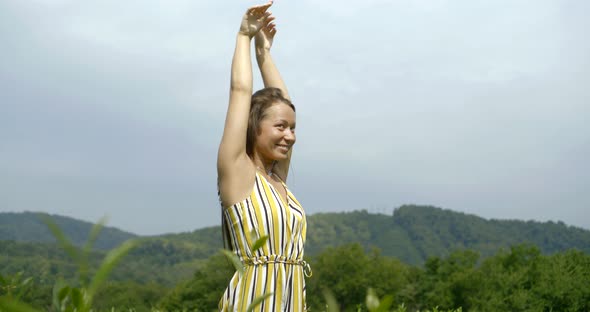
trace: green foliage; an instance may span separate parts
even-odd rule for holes
[[[392,311],[393,305],[393,296],[386,296],[385,298],[381,299],[377,296],[372,288],[369,288],[365,300],[366,306],[357,303],[355,311],[360,312],[364,311],[375,312],[409,312],[404,304],[398,305],[396,309]],[[340,307],[333,293],[329,289],[324,289],[323,294],[326,302],[325,311],[328,312],[341,312]],[[445,310],[436,306],[432,310],[426,309],[417,311],[430,312],[462,312],[462,308]]]
[[[192,311],[211,311],[216,309],[220,299],[228,283],[235,271],[235,269],[232,265],[222,253],[216,253],[205,263],[201,269],[196,272],[191,280],[180,284],[176,287],[167,295],[163,297],[158,307],[166,311],[181,311],[185,310]]]
[[[569,227],[562,223],[547,222],[543,223],[530,221],[486,220],[477,216],[426,206],[405,205],[396,209],[392,216],[370,214],[365,211],[314,214],[308,218],[308,237],[306,245],[306,254],[315,255],[330,247],[334,247],[357,242],[367,251],[375,247],[379,248],[385,256],[391,256],[413,265],[423,264],[429,257],[446,257],[456,250],[469,249],[475,250],[484,257],[492,256],[501,248],[508,248],[513,245],[524,244],[533,244],[540,247],[543,253],[552,253],[574,248],[590,253],[590,231],[574,227]]]
[[[10,312],[40,312],[26,304],[14,299],[5,297],[0,297],[0,311],[5,312],[3,311]]]
[[[266,242],[269,238],[268,234],[267,236],[266,234],[265,236],[258,238],[251,247],[252,252],[254,252],[261,248]]]
[[[343,311],[355,311],[358,304],[363,302],[368,288],[373,288],[376,296],[381,296],[400,291],[400,287],[407,283],[406,277],[408,267],[395,259],[381,256],[379,252],[374,250],[372,254],[367,255],[360,244],[352,244],[336,248],[330,248],[310,262],[314,270],[314,276],[307,280],[307,297],[308,305],[313,309],[325,306],[327,301],[318,294],[322,294],[324,289],[329,289]]]
[[[367,309],[371,312],[388,312],[393,304],[393,296],[390,295],[380,300],[373,289],[369,287],[366,299],[366,305]]]
[[[73,312],[87,312],[92,310],[92,306],[95,294],[104,282],[112,270],[137,242],[129,240],[125,242],[118,247],[108,252],[105,258],[91,280],[87,278],[88,270],[88,255],[95,240],[102,227],[102,221],[96,224],[91,231],[88,242],[83,250],[75,248],[61,230],[50,218],[46,218],[45,221],[48,227],[61,246],[78,265],[79,273],[78,287],[68,285],[62,280],[58,280],[54,287],[52,309],[56,311]],[[22,303],[18,299],[11,296],[4,296],[0,302],[0,310],[19,312],[34,311],[34,308],[29,305]]]
[[[235,254],[228,250],[221,250],[220,252],[230,261],[234,268],[239,274],[243,274],[245,269],[244,265],[242,263],[238,257]]]
[[[444,309],[461,307],[469,311],[587,311],[590,307],[590,290],[587,286],[590,282],[590,256],[575,250],[549,256],[543,256],[538,248],[530,245],[518,245],[484,260],[477,266],[478,255],[470,250],[456,252],[444,259],[432,258],[427,261],[423,271],[417,271],[406,289],[416,289],[412,296],[406,296],[404,301],[412,309],[423,309],[428,306],[438,306]]]
[[[522,311],[590,311],[590,256],[579,251],[574,250],[550,256],[542,256],[538,248],[531,246],[515,246],[509,252],[504,251],[491,258],[485,260],[478,272],[482,277],[476,295],[472,297],[470,305],[481,311],[495,311],[499,310]]]
[[[130,280],[140,283],[156,283],[171,287],[191,275],[202,265],[206,258],[202,255],[196,256],[197,253],[188,246],[183,246],[185,242],[167,242],[161,239],[151,240],[138,240],[137,246],[121,262],[112,272],[112,279],[118,281],[126,281]],[[79,267],[79,261],[75,261],[62,249],[58,245],[52,244],[6,241],[0,241],[0,268],[0,273],[11,275],[21,271],[27,272],[27,275],[38,277],[38,282],[45,284],[53,284],[59,276],[67,280],[78,279]],[[88,267],[86,276],[92,273],[93,268],[97,268],[108,252],[93,250],[86,252],[80,251],[78,247],[74,247],[76,253],[86,254]],[[169,250],[170,254],[166,254],[161,250]],[[140,252],[135,251],[140,248]]]
[[[456,250],[467,249],[475,250],[484,258],[494,255],[500,248],[508,248],[513,245],[528,243],[538,246],[545,255],[574,248],[590,253],[590,231],[565,225],[561,222],[536,222],[488,220],[475,216],[427,206],[406,205],[396,209],[392,215],[374,214],[363,211],[340,213],[321,213],[308,216],[308,229],[305,255],[314,256],[330,248],[358,242],[366,252],[378,247],[384,256],[395,257],[408,264],[421,265],[430,257],[446,257]],[[194,271],[209,257],[222,247],[221,231],[219,227],[209,227],[191,232],[150,237],[144,237],[113,274],[114,279],[123,280],[132,279],[138,282],[155,282],[172,286]],[[0,250],[11,250],[0,255],[0,273],[13,274],[26,269],[17,267],[23,258],[29,258],[46,253],[51,254],[47,258],[55,261],[60,273],[64,271],[64,264],[69,259],[65,254],[57,255],[54,247],[43,250],[29,243],[8,244],[4,239],[23,241],[55,241],[35,213],[12,214],[0,212]],[[56,223],[75,246],[80,247],[88,237],[91,224],[64,217],[55,216]],[[101,243],[105,239],[111,242],[109,249],[119,244],[131,236],[111,228],[104,228],[96,239],[96,246],[100,249],[105,249]],[[105,252],[91,255],[90,260],[99,263]]]
[[[271,293],[266,293],[263,295],[255,298],[249,306],[247,307],[246,312],[251,312],[267,298],[273,295],[272,291]]]
[[[429,207],[403,206],[396,210],[393,216],[377,215],[361,212],[315,215],[308,218],[309,226],[306,260],[313,266],[314,274],[307,282],[308,305],[315,311],[338,311],[453,311],[459,308],[469,311],[590,311],[590,244],[588,231],[556,223],[486,220],[477,217]],[[66,251],[48,243],[0,241],[0,309],[13,311],[54,310],[64,311],[92,306],[95,311],[124,310],[148,311],[157,308],[166,311],[180,310],[207,311],[215,310],[222,294],[235,270],[230,260],[217,251],[222,246],[219,228],[213,227],[192,232],[142,238],[134,249],[121,259],[131,246],[110,254],[92,248],[94,242],[99,242],[101,223],[87,234],[88,244],[69,241],[69,235],[56,233],[57,241]],[[329,288],[334,302],[321,295]],[[251,248],[263,245],[260,237]],[[15,303],[15,298],[29,305]],[[171,292],[167,288],[176,285]]]
[[[328,289],[324,289],[322,292],[326,303],[324,305],[327,311],[328,312],[337,312],[340,310],[340,306],[337,301],[333,293]]]
[[[54,301],[53,308],[58,311],[72,311],[83,312],[91,310],[95,294],[113,269],[120,261],[137,243],[130,240],[125,242],[118,247],[108,252],[105,258],[91,280],[87,277],[88,271],[88,254],[91,250],[91,246],[102,225],[102,222],[97,223],[92,230],[89,240],[84,249],[80,251],[73,246],[63,234],[57,225],[53,224],[49,218],[46,221],[53,234],[61,245],[79,266],[79,281],[80,287],[75,287],[58,283],[54,289]]]
[[[416,290],[413,298],[407,298],[406,303],[411,307],[417,309],[423,309],[430,306],[437,306],[446,309],[450,309],[458,307],[469,308],[467,299],[474,295],[474,291],[479,283],[476,266],[479,256],[478,254],[470,250],[464,250],[452,253],[449,257],[442,259],[435,257],[429,258],[424,267],[424,271],[418,273],[418,277],[411,286]]]
[[[383,304],[385,310],[393,309],[397,303],[397,311],[426,311],[435,307],[433,311],[453,311],[460,308],[469,311],[590,311],[590,256],[575,250],[543,257],[538,248],[530,245],[518,245],[481,261],[478,252],[471,250],[458,250],[444,258],[430,257],[422,268],[408,266],[376,253],[366,254],[358,243],[327,250],[313,260],[315,276],[307,281],[308,303],[313,309],[322,311],[331,296],[339,304],[336,311],[364,311],[363,302],[369,310],[378,308]],[[321,290],[330,289],[329,296],[320,297],[316,294],[326,293]],[[367,288],[373,288],[366,297],[362,297]],[[382,301],[374,300],[381,297]]]
[[[459,250],[444,258],[430,257],[422,267],[411,267],[395,259],[381,255],[377,250],[367,254],[358,243],[330,249],[312,259],[315,275],[307,281],[308,303],[314,311],[394,311],[399,312],[422,311],[521,311],[590,311],[590,304],[590,255],[574,250],[547,256],[542,255],[537,247],[529,245],[518,245],[481,260],[477,252],[470,250]],[[93,296],[93,308],[97,311],[110,310],[113,306],[118,310],[152,311],[156,308],[161,311],[214,311],[222,294],[235,270],[231,262],[221,252],[206,261],[190,280],[179,285],[171,292],[162,298],[167,290],[158,284],[143,285],[131,282],[113,282],[103,284]],[[70,311],[75,307],[87,305],[88,288],[62,282],[55,285],[55,304],[53,310]],[[33,311],[30,306],[16,303],[5,296],[0,296],[0,309],[8,311]],[[7,284],[20,285],[26,278],[20,275]]]
[[[136,248],[130,252],[129,257],[135,260],[140,261],[145,264],[168,267],[192,261],[196,259],[206,259],[213,253],[207,253],[210,249],[204,247],[199,243],[192,243],[168,238],[154,237],[140,239]]]
[[[0,273],[0,296],[19,300],[31,287],[32,277],[24,277],[22,271],[10,276],[4,276]]]
[[[577,248],[586,252],[590,253],[590,231],[574,227],[569,227],[562,223],[547,222],[543,223],[531,221],[488,220],[472,215],[440,209],[433,207],[408,205],[397,208],[393,216],[394,226],[403,228],[423,259],[433,256],[441,257],[449,255],[452,251],[460,249],[472,249],[477,251],[484,257],[492,256],[501,248],[508,248],[513,245],[526,244],[532,244],[537,246],[545,253],[552,253],[566,250],[570,248]]]
[[[111,282],[104,283],[95,295],[93,307],[99,311],[108,311],[115,307],[117,310],[128,311],[133,310],[137,312],[148,312],[153,310],[157,306],[159,301],[169,290],[161,285],[154,283],[141,284],[130,281],[124,282]]]

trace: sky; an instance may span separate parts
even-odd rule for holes
[[[403,204],[431,205],[488,218],[553,221],[590,229],[590,62],[589,20],[590,2],[574,0],[301,0],[297,1],[277,0],[270,9],[276,17],[277,30],[272,53],[297,108],[297,137],[288,184],[308,214],[360,210],[388,214]],[[0,212],[41,211],[94,222],[107,215],[109,225],[142,235],[183,232],[221,224],[216,185],[216,156],[227,108],[231,59],[241,16],[256,1],[148,0],[136,1],[0,0]],[[254,89],[264,87],[254,64]]]

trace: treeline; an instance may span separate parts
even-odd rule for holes
[[[351,243],[359,243],[367,250],[376,247],[380,249],[383,255],[395,257],[406,263],[420,266],[431,256],[446,257],[452,251],[458,249],[474,249],[484,257],[494,255],[497,250],[516,244],[532,244],[539,247],[543,254],[559,252],[574,248],[590,253],[590,231],[566,225],[562,222],[545,222],[506,220],[487,220],[480,217],[429,206],[404,205],[394,210],[391,215],[373,214],[363,211],[358,211],[343,213],[319,213],[307,217],[308,229],[305,253],[313,257],[328,248]],[[142,237],[142,245],[137,248],[130,259],[158,265],[164,270],[172,266],[186,266],[194,268],[193,263],[197,260],[203,261],[222,247],[221,229],[217,226],[196,230],[192,232],[146,237]],[[31,213],[0,213],[0,241],[37,242],[55,242],[39,214]],[[87,239],[92,224],[66,217],[53,216],[55,222],[74,245],[81,246]],[[105,228],[100,234],[96,243],[97,249],[104,250],[110,249],[135,236],[113,228]],[[8,253],[1,253],[0,258],[12,256]],[[24,249],[30,250],[29,246],[23,245]],[[23,256],[23,251],[16,251]],[[36,256],[30,252],[28,256]]]
[[[394,306],[403,306],[410,312],[436,307],[440,310],[451,310],[460,308],[464,311],[590,311],[590,255],[578,250],[571,250],[550,255],[542,255],[539,248],[529,245],[519,245],[482,259],[477,252],[470,250],[455,251],[446,257],[431,257],[421,266],[408,265],[395,258],[382,255],[378,248],[367,253],[359,243],[327,249],[314,257],[307,259],[313,270],[313,276],[307,279],[307,301],[312,311],[325,311],[326,303],[323,294],[326,289],[332,292],[342,311],[364,311],[364,304],[368,289],[372,288],[378,297],[393,296]],[[190,279],[173,287],[153,282],[113,281],[105,284],[96,295],[96,311],[109,310],[113,307],[119,310],[151,311],[155,309],[170,311],[190,310],[195,311],[214,311],[234,271],[230,263],[220,252],[208,258]],[[47,309],[51,306],[52,287],[34,278],[32,283],[23,286],[20,299],[40,309]],[[0,297],[5,296],[8,288],[13,291],[21,285],[17,280],[12,287],[0,287]]]
[[[306,254],[315,255],[329,247],[358,242],[367,250],[377,246],[384,255],[395,257],[408,264],[421,265],[431,256],[446,257],[455,249],[474,249],[484,257],[494,255],[499,249],[518,244],[533,244],[546,254],[564,251],[574,247],[590,254],[590,231],[566,225],[562,222],[545,222],[510,220],[489,220],[476,216],[429,206],[404,205],[394,210],[392,215],[371,214],[365,211],[342,213],[315,214],[308,218],[308,238],[306,244]]]
[[[462,307],[464,311],[588,311],[590,307],[590,288],[584,286],[590,282],[590,256],[582,252],[573,250],[548,256],[541,255],[540,250],[533,246],[522,245],[503,251],[485,259],[480,259],[479,254],[471,250],[457,251],[445,258],[433,257],[427,260],[423,267],[415,267],[404,265],[395,259],[381,256],[378,251],[368,255],[363,253],[357,244],[325,252],[314,262],[317,274],[317,280],[310,280],[309,288],[312,293],[324,287],[333,288],[340,302],[348,302],[350,307],[361,298],[364,287],[373,287],[379,295],[393,294],[396,302],[403,302],[412,310],[433,306],[449,309]],[[312,302],[319,302],[317,298],[311,297]]]
[[[324,304],[323,289],[330,289],[343,311],[355,311],[363,305],[368,289],[372,288],[379,297],[393,296],[395,305],[403,304],[410,311],[423,310],[437,306],[444,310],[461,308],[465,311],[590,311],[590,256],[580,251],[572,250],[551,255],[542,255],[538,248],[530,245],[520,245],[499,252],[494,256],[483,259],[473,250],[457,251],[445,258],[431,257],[420,267],[408,265],[395,258],[384,256],[376,249],[367,254],[359,243],[334,248],[330,248],[309,260],[313,269],[313,276],[307,280],[307,302],[313,311],[323,311]],[[213,311],[233,272],[231,266],[219,254],[208,260],[202,269],[195,273],[193,279],[178,286],[159,302],[159,306],[166,310],[182,310]]]
[[[416,206],[401,206],[391,216],[372,214],[362,211],[313,215],[308,218],[309,228],[306,254],[314,272],[307,285],[307,300],[313,311],[324,311],[323,289],[331,289],[344,311],[357,311],[364,301],[369,287],[380,297],[391,295],[397,307],[402,303],[409,311],[437,307],[447,310],[459,308],[470,311],[589,311],[590,272],[590,231],[568,226],[560,222],[537,222],[486,220],[478,217],[432,207]],[[218,252],[221,247],[221,233],[218,226],[192,232],[139,238],[136,245],[111,272],[109,281],[96,294],[96,310],[115,308],[148,311],[152,309],[210,311],[215,309],[218,301],[234,271],[229,262]],[[40,309],[48,311],[57,279],[64,279],[75,285],[79,277],[75,263],[57,244],[0,240],[0,297],[9,295],[9,291],[19,290],[19,296]],[[89,250],[87,261],[91,275],[105,258],[106,252],[102,250]],[[66,236],[81,232],[87,225],[70,225],[77,220],[63,218]],[[106,241],[114,242],[123,238],[117,234],[111,237],[107,228]],[[38,216],[31,214],[35,219],[33,228],[38,228]],[[19,282],[20,277],[33,278],[26,283]],[[72,240],[73,244],[80,245],[79,240]],[[22,225],[23,232],[28,226]]]
[[[168,286],[172,286],[192,275],[213,252],[210,247],[202,247],[198,244],[187,244],[181,241],[170,240],[162,238],[139,239],[137,246],[130,252],[114,270],[111,275],[111,280],[118,282],[153,283]],[[25,272],[29,276],[36,276],[40,283],[52,285],[58,278],[72,279],[76,277],[77,267],[74,262],[58,244],[8,241],[0,241],[0,274],[7,275],[13,275],[19,272]],[[90,250],[88,258],[89,266],[96,269],[106,256],[106,251],[98,250]]]

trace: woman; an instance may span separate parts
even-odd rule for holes
[[[291,102],[285,85],[270,55],[270,50],[276,30],[271,13],[267,11],[273,2],[249,8],[243,17],[237,37],[231,70],[231,80],[229,105],[217,160],[219,194],[222,207],[223,225],[226,242],[246,267],[243,274],[236,273],[231,280],[219,304],[220,311],[245,311],[255,298],[268,295],[253,311],[305,311],[305,288],[304,275],[311,274],[309,267],[302,259],[306,232],[306,223],[304,211],[286,185],[293,144],[295,143],[295,108]],[[257,62],[261,72],[265,88],[252,94],[252,67],[250,59],[250,43],[254,37]],[[261,248],[253,250],[252,246],[257,239],[265,236],[269,238]]]

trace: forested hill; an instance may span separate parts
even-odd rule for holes
[[[409,264],[421,264],[430,256],[444,257],[454,250],[467,248],[478,251],[483,257],[493,255],[501,248],[506,248],[514,244],[529,243],[537,246],[546,254],[575,248],[590,254],[590,231],[566,225],[561,222],[543,222],[508,220],[489,220],[476,216],[433,207],[406,205],[396,209],[392,215],[372,214],[365,211],[359,211],[343,213],[321,213],[308,216],[308,227],[306,249],[306,255],[314,256],[328,247],[333,247],[357,241],[368,250],[374,247],[378,247],[383,255],[396,257]],[[194,261],[196,257],[202,260],[222,248],[221,232],[219,227],[209,227],[191,232],[150,237],[144,237],[143,242],[132,254],[143,257],[143,262],[155,257],[153,262],[162,263],[166,262],[177,265],[185,261]],[[0,213],[0,240],[10,240],[39,242],[48,241],[52,238],[45,225],[35,213]],[[76,244],[81,245],[86,239],[92,224],[65,217],[52,216],[55,221]],[[112,228],[104,228],[96,246],[101,249],[108,249],[135,235]]]
[[[11,241],[30,242],[55,243],[54,237],[49,230],[43,219],[48,217],[55,222],[74,245],[81,246],[87,241],[92,226],[94,224],[68,217],[35,212],[25,212],[21,213],[0,213],[0,240]],[[112,227],[104,227],[98,237],[94,247],[103,250],[108,250],[114,248],[124,241],[138,236]]]
[[[308,219],[308,240],[305,251],[313,254],[319,252],[328,246],[344,244],[351,242],[359,242],[367,248],[376,247],[380,249],[383,255],[394,256],[407,263],[418,264],[430,256],[445,256],[454,250],[466,248],[476,250],[484,257],[495,254],[500,248],[506,248],[514,244],[529,243],[538,246],[543,253],[552,253],[575,248],[590,254],[590,231],[566,225],[562,222],[545,222],[506,220],[487,220],[477,216],[426,206],[405,205],[396,209],[392,215],[370,214],[364,211],[345,213],[316,214]]]
[[[590,231],[567,225],[562,222],[545,222],[506,220],[489,220],[476,216],[428,206],[405,205],[396,209],[392,215],[374,214],[363,211],[340,213],[319,213],[308,216],[308,228],[305,254],[312,256],[319,253],[328,247],[333,247],[359,241],[367,250],[377,246],[383,255],[396,257],[409,264],[421,264],[430,256],[443,257],[458,249],[472,249],[478,251],[483,257],[495,254],[499,249],[522,243],[536,244],[545,254],[576,248],[590,254]],[[219,227],[211,227],[188,233],[166,235],[167,239],[174,240],[206,242],[213,252],[221,247],[221,233]]]
[[[369,213],[365,211],[314,214],[309,216],[306,249],[307,260],[314,269],[314,276],[307,285],[309,303],[317,307],[326,306],[321,297],[322,289],[331,289],[339,301],[355,308],[363,301],[368,287],[381,291],[379,295],[394,294],[396,302],[403,302],[415,310],[428,306],[461,307],[488,311],[523,311],[522,307],[535,307],[530,311],[555,310],[588,311],[588,268],[590,264],[590,231],[565,225],[561,222],[541,222],[506,220],[488,220],[475,216],[427,206],[401,206],[390,215]],[[220,251],[222,247],[221,229],[217,226],[184,233],[139,237],[138,245],[116,265],[96,302],[103,304],[101,311],[116,307],[127,310],[137,306],[137,311],[152,311],[158,302],[167,305],[165,311],[194,310],[198,308],[214,309],[235,269]],[[55,243],[41,242],[52,236],[36,213],[0,214],[0,278],[4,281],[19,281],[20,271],[26,278],[34,277],[34,288],[26,291],[28,300],[40,307],[50,307],[56,281],[62,279],[75,283],[80,277],[78,264]],[[54,220],[78,246],[87,238],[92,225],[68,217],[52,216]],[[102,248],[117,244],[136,235],[106,227],[100,237],[108,242]],[[108,253],[103,250],[92,250],[89,255],[74,258],[87,260],[91,277]],[[521,246],[524,242],[538,247]],[[372,251],[379,248],[381,255]]]

